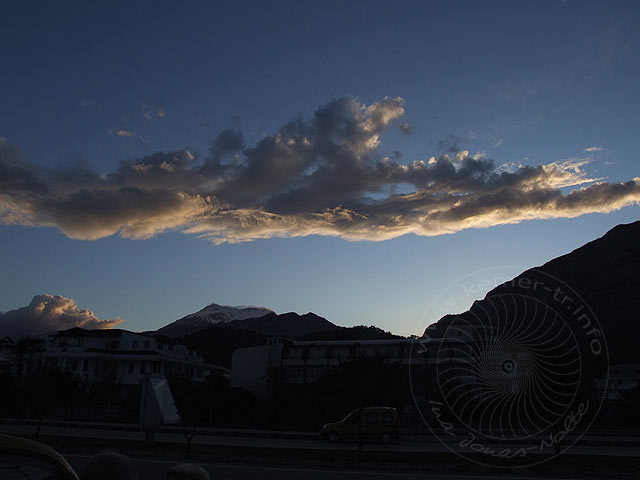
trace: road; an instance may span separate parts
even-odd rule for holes
[[[308,480],[380,480],[389,478],[395,480],[557,480],[566,480],[567,477],[562,477],[551,475],[545,476],[537,475],[489,474],[475,473],[471,474],[441,473],[407,473],[403,472],[351,470],[320,468],[307,468],[229,464],[199,463],[209,474],[212,480],[233,480],[237,479],[268,480],[272,479],[285,480],[303,479]],[[131,458],[131,464],[139,480],[162,480],[166,478],[165,473],[168,467],[179,462],[167,460],[158,460]],[[76,455],[70,454],[65,456],[76,471],[80,472],[90,457],[86,455]]]
[[[261,438],[239,436],[208,435],[195,435],[193,444],[247,447],[316,450],[354,450],[356,446],[352,443],[329,444],[317,439]],[[69,436],[80,438],[94,438],[120,440],[131,440],[144,441],[144,433],[139,431],[123,430],[111,430],[92,428],[73,428],[44,425],[41,430],[41,435],[62,437]],[[415,452],[448,452],[448,448],[432,437],[405,437],[389,445],[366,443],[363,447],[368,451]],[[636,457],[640,456],[640,447],[634,446],[575,445],[567,449],[567,453],[591,455],[630,456]],[[31,436],[35,430],[34,425],[18,425],[0,424],[0,433],[22,436]],[[156,437],[157,442],[185,444],[185,437],[180,433],[158,433]],[[500,450],[507,448],[514,450],[519,449],[522,445],[492,444],[491,449]],[[539,451],[532,443],[529,447],[531,453],[552,453],[549,448]],[[460,452],[469,454],[469,449],[455,448]]]

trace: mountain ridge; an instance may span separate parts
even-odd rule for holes
[[[213,325],[226,324],[236,321],[241,321],[252,318],[255,318],[275,313],[272,309],[263,307],[249,306],[225,306],[214,303],[211,303],[198,311],[187,315],[166,325],[154,332],[174,337],[181,337]]]
[[[640,323],[636,321],[640,307],[640,220],[631,223],[617,225],[600,237],[581,246],[568,253],[547,261],[543,265],[526,270],[512,279],[491,289],[482,300],[478,300],[467,310],[459,314],[449,314],[444,316],[425,330],[423,336],[429,335],[433,332],[441,332],[457,318],[464,317],[489,308],[492,298],[513,292],[513,287],[522,279],[540,279],[545,275],[558,280],[576,292],[591,310],[602,328],[608,348],[611,363],[638,362],[638,356],[634,345],[640,335]],[[536,294],[531,294],[544,302],[549,300],[542,293]]]
[[[229,307],[211,304],[199,311],[181,318],[153,332],[178,338],[193,334],[214,326],[223,326],[229,329],[253,331],[265,335],[271,336],[298,337],[317,332],[336,331],[339,327],[326,319],[311,312],[301,315],[295,312],[290,312],[278,314],[272,310],[261,307]]]

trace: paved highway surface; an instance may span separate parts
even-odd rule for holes
[[[197,463],[208,471],[212,480],[234,480],[238,479],[263,480],[277,479],[282,480],[292,480],[296,479],[313,480],[380,480],[388,478],[395,480],[557,480],[566,480],[567,477],[554,476],[501,474],[485,474],[477,473],[469,474],[443,473],[413,473],[382,471],[375,472],[371,471],[318,468],[308,468],[259,466],[232,464],[217,464]],[[168,467],[178,462],[174,461],[131,458],[132,466],[139,480],[166,480],[165,472]],[[91,456],[70,454],[65,457],[79,473]],[[595,480],[593,476],[589,479]]]
[[[267,448],[341,450],[355,450],[355,443],[345,443],[331,444],[314,439],[259,438],[232,436],[221,436],[195,435],[193,444],[250,447]],[[119,440],[144,440],[144,433],[139,431],[93,429],[95,428],[69,428],[44,425],[41,430],[41,435],[66,437],[95,438]],[[363,448],[368,451],[419,452],[448,452],[448,448],[433,438],[419,438],[405,437],[389,445],[366,443]],[[568,449],[568,453],[620,456],[640,456],[640,447],[583,445],[575,445]],[[16,425],[0,424],[0,433],[22,436],[34,435],[35,425]],[[180,433],[159,433],[155,435],[157,441],[171,443],[185,443],[185,437]],[[508,445],[492,444],[491,447],[496,450],[507,448],[514,450],[519,449],[522,445]],[[533,450],[535,445],[531,445],[531,453],[541,453],[538,449]],[[550,453],[550,449],[544,449],[543,453]],[[457,449],[462,452],[469,452],[469,450]]]

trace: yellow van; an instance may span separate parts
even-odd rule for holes
[[[359,433],[363,441],[379,441],[386,444],[390,443],[392,439],[399,437],[398,420],[398,414],[396,409],[391,407],[366,407],[357,409],[350,413],[341,421],[327,424],[323,426],[320,433],[323,438],[333,443],[340,441],[353,441],[358,440]]]

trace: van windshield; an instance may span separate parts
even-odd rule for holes
[[[355,418],[353,412],[352,412],[346,416],[341,422],[342,423],[355,423]]]

